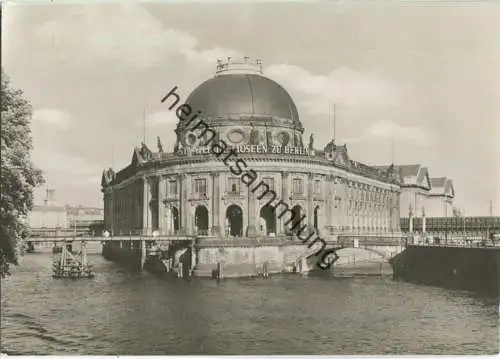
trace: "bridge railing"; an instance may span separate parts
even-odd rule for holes
[[[408,243],[409,246],[432,247],[451,247],[474,248],[484,248],[488,247],[495,248],[500,248],[500,243],[498,242],[494,243],[482,242],[484,243],[479,242],[457,243],[451,242],[447,242],[449,243]]]

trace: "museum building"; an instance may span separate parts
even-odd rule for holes
[[[217,141],[223,139],[258,176],[254,186],[248,186],[211,152],[202,129],[193,130],[194,125],[179,121],[175,131],[177,140],[171,151],[165,151],[158,136],[158,151],[153,152],[145,144],[134,149],[131,162],[127,167],[115,173],[113,169],[105,169],[102,178],[102,191],[104,195],[105,227],[114,235],[144,234],[208,236],[227,239],[237,237],[278,237],[290,234],[290,220],[299,218],[324,239],[334,236],[351,235],[377,237],[400,236],[400,177],[394,168],[381,169],[368,166],[350,159],[346,145],[338,145],[332,140],[323,149],[315,149],[312,134],[306,147],[303,140],[304,128],[293,99],[282,86],[263,75],[262,65],[259,60],[252,62],[246,58],[242,60],[218,61],[216,75],[196,87],[185,101],[194,111],[199,111],[206,126],[215,132]],[[261,197],[254,187],[261,187],[276,192],[277,200],[285,203],[291,215],[280,216],[267,196]],[[173,91],[164,103],[170,109],[183,103]]]

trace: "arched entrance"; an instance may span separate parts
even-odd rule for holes
[[[290,226],[290,228],[294,231],[296,231],[300,229],[301,225],[300,226],[301,218],[303,211],[300,205],[296,205],[291,209],[292,213],[292,220]]]
[[[177,208],[176,207],[172,207],[171,210],[171,229],[172,229],[174,234],[178,232],[179,231],[180,223],[179,212]]]
[[[271,233],[276,233],[276,215],[273,207],[267,205],[263,207],[262,207],[260,211],[260,216],[264,221],[265,225],[264,232],[267,236]]]
[[[315,229],[318,230],[319,230],[319,221],[320,207],[318,206],[316,206],[314,210],[313,223]]]
[[[194,223],[197,229],[197,233],[201,235],[208,235],[209,218],[208,211],[206,207],[202,205],[198,205],[196,208],[195,213]]]
[[[228,207],[226,211],[226,221],[227,225],[226,230],[228,230],[228,234],[231,236],[242,236],[243,230],[243,213],[241,208],[237,205],[233,204]]]

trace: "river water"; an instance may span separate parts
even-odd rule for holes
[[[88,257],[96,272],[96,278],[75,281],[51,279],[51,256],[47,254],[32,254],[24,257],[22,266],[14,269],[12,276],[2,281],[2,352],[14,354],[86,354],[90,355],[189,354],[445,354],[498,354],[499,342],[498,306],[495,300],[475,296],[469,293],[391,281],[392,277],[359,277],[347,278],[289,276],[253,279],[216,281],[208,279],[181,280],[161,278],[143,273],[131,273],[97,255]]]

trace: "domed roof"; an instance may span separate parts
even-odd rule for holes
[[[302,128],[299,118],[297,109],[291,97],[283,87],[274,81],[257,74],[247,74],[236,73],[232,74],[220,74],[200,84],[189,96],[186,101],[194,111],[201,111],[206,118],[224,118],[242,116],[251,116],[256,119],[272,117],[276,119],[289,119],[295,126]]]

